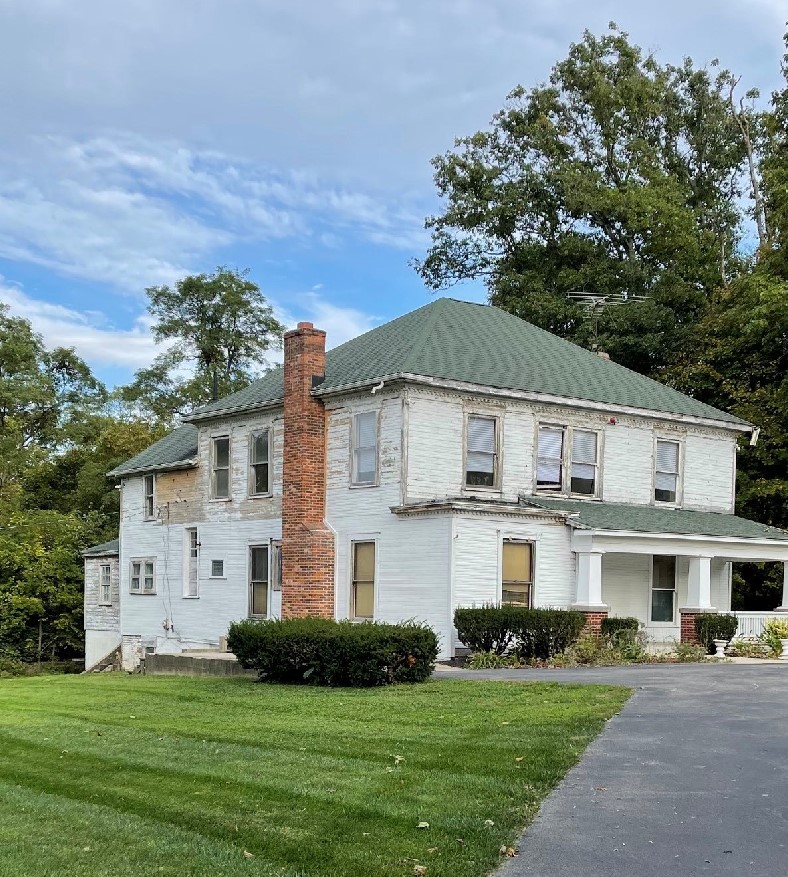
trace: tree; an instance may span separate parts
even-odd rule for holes
[[[212,275],[200,274],[183,278],[173,286],[148,287],[149,312],[156,320],[152,331],[157,342],[171,342],[170,346],[158,355],[150,367],[136,372],[134,383],[122,389],[122,398],[167,424],[174,416],[211,400],[214,379],[220,396],[233,392],[245,386],[258,375],[268,351],[279,346],[284,328],[276,319],[259,287],[248,279],[248,272],[219,267]]]
[[[427,284],[437,290],[466,279],[484,279],[492,303],[559,334],[585,344],[604,346],[616,360],[645,373],[657,373],[687,342],[687,330],[703,311],[708,291],[731,281],[744,267],[738,252],[741,219],[738,205],[743,189],[746,154],[741,125],[755,131],[759,118],[750,104],[733,105],[731,96],[737,81],[728,71],[697,70],[689,58],[680,66],[662,65],[629,42],[627,35],[611,24],[609,32],[598,38],[588,32],[552,70],[549,83],[529,89],[517,87],[487,130],[457,140],[454,149],[433,159],[437,189],[446,202],[442,214],[426,219],[433,241],[426,258],[415,266]],[[603,308],[592,322],[576,297],[579,292],[619,306]]]

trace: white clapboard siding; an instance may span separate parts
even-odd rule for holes
[[[684,468],[683,505],[690,508],[727,512],[733,511],[734,494],[735,443],[730,437],[718,438],[689,434],[686,438],[684,448]]]
[[[650,428],[617,423],[604,429],[602,482],[603,486],[603,500],[610,502],[633,503],[648,503],[652,502],[653,432]]]

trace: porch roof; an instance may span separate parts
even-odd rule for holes
[[[631,504],[525,496],[520,499],[523,504],[551,511],[568,513],[573,516],[567,523],[582,529],[716,537],[743,539],[772,540],[788,543],[788,531],[756,522],[731,514]]]

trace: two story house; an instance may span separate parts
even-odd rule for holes
[[[752,426],[490,306],[441,298],[325,353],[325,333],[304,322],[284,337],[284,364],[245,389],[194,411],[179,428],[112,472],[121,486],[120,542],[94,548],[86,559],[86,661],[89,666],[121,644],[124,667],[132,668],[146,652],[218,648],[234,620],[319,614],[339,619],[428,622],[439,635],[444,659],[459,645],[452,621],[455,607],[496,603],[579,608],[593,630],[607,614],[638,617],[656,644],[691,636],[694,613],[730,609],[733,560],[788,560],[788,533],[733,515],[737,438],[751,434]]]

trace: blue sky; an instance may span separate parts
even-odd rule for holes
[[[73,345],[109,385],[124,382],[154,357],[143,288],[223,264],[249,269],[287,325],[306,318],[328,331],[331,346],[431,299],[408,262],[426,251],[425,214],[438,211],[429,159],[451,147],[454,138],[484,127],[514,85],[541,82],[585,27],[600,33],[614,19],[640,44],[670,61],[689,53],[699,64],[716,58],[766,94],[777,85],[787,4],[781,0],[666,0],[656,3],[525,0],[312,0],[127,0],[122,5],[94,0],[0,0],[0,259],[0,299],[31,321],[49,344]],[[481,301],[484,289],[464,284],[451,294]]]

